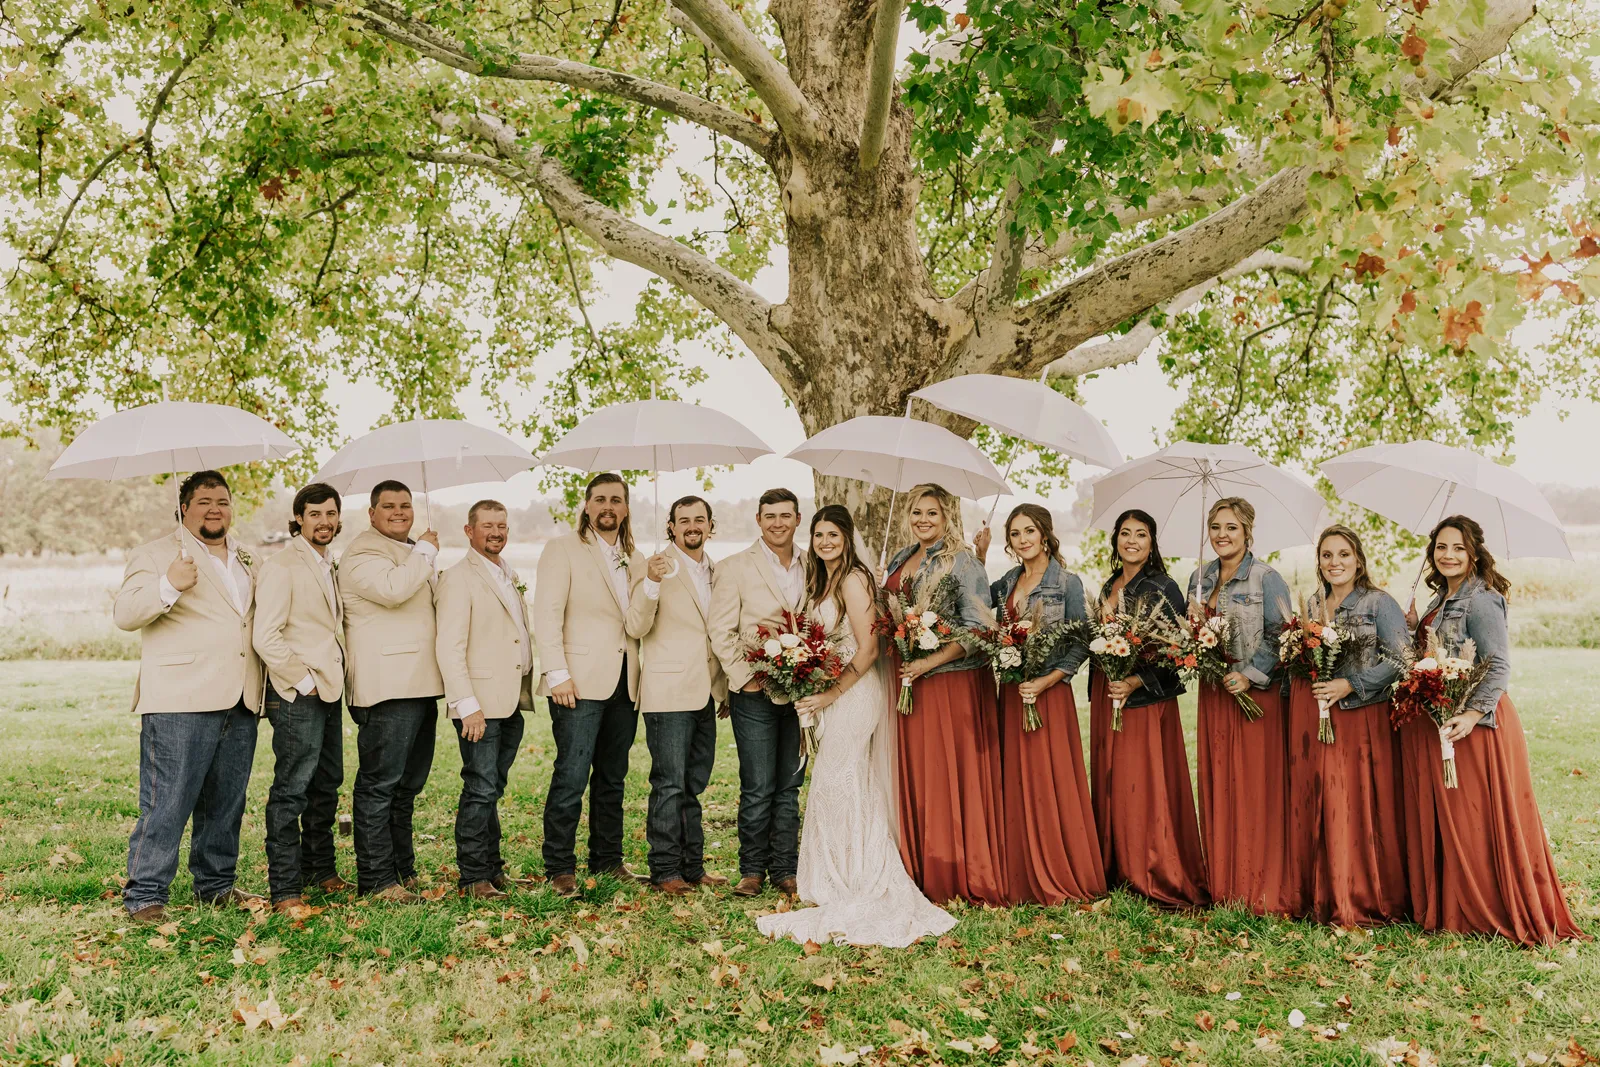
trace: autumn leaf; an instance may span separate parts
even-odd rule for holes
[[[1401,52],[1415,67],[1422,63],[1428,48],[1427,42],[1417,35],[1415,28],[1410,28],[1401,44]]]
[[[1464,351],[1471,337],[1483,332],[1482,318],[1484,309],[1480,301],[1474,300],[1468,302],[1466,309],[1458,309],[1452,306],[1446,307],[1440,317],[1445,342],[1460,351]]]
[[[1374,279],[1387,271],[1384,259],[1380,256],[1364,253],[1358,255],[1354,268],[1356,281],[1361,281]]]
[[[1209,1012],[1201,1011],[1194,1016],[1194,1020],[1196,1024],[1201,1030],[1209,1032],[1215,1028],[1216,1023],[1214,1018]]]
[[[1064,1054],[1070,1051],[1078,1045],[1078,1035],[1074,1032],[1069,1032],[1055,1040],[1056,1049],[1059,1054]]]
[[[970,16],[965,12],[960,12],[955,15],[953,20],[959,29],[966,29],[971,21]]]
[[[1402,295],[1399,305],[1398,312],[1401,314],[1410,314],[1414,312],[1418,305],[1418,301],[1415,291],[1409,290]]]

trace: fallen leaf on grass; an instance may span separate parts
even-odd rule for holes
[[[1239,1032],[1241,1026],[1236,1019],[1229,1019],[1222,1024],[1223,1030],[1227,1032]]]
[[[586,965],[589,957],[589,951],[581,935],[576,931],[569,931],[565,940],[567,946],[572,949],[580,965]]]
[[[180,923],[176,921],[172,921],[161,925],[156,928],[156,932],[160,935],[167,937],[174,937],[178,935],[180,928]]]
[[[1078,1035],[1074,1032],[1070,1032],[1054,1040],[1058,1053],[1063,1054],[1067,1053],[1078,1045]]]
[[[803,956],[814,956],[820,952],[820,946],[817,942],[808,939],[802,947]]]
[[[233,1014],[235,1021],[242,1023],[247,1031],[253,1031],[266,1024],[273,1032],[299,1023],[303,1010],[298,1010],[291,1015],[286,1015],[276,1001],[274,994],[269,993],[268,997],[258,1004],[253,1004],[245,997],[241,995],[236,999]]]
[[[859,1062],[859,1055],[856,1051],[848,1049],[841,1044],[827,1046],[818,1046],[818,1062],[826,1067],[852,1067]]]
[[[1195,1023],[1201,1030],[1209,1032],[1215,1028],[1216,1023],[1214,1017],[1208,1012],[1203,1011],[1196,1014],[1194,1018]]]
[[[693,1062],[704,1062],[709,1056],[709,1049],[707,1045],[697,1040],[691,1040],[686,1048],[685,1058]]]

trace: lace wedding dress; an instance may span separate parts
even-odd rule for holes
[[[758,929],[767,936],[843,944],[906,947],[925,936],[943,934],[957,924],[955,918],[929,901],[920,891],[903,867],[891,815],[895,799],[892,765],[879,746],[893,750],[893,720],[878,664],[823,712],[820,745],[814,762],[801,837],[797,878],[799,898],[816,906],[757,918]],[[817,616],[841,638],[841,653],[847,661],[856,653],[856,642],[848,616],[840,620],[837,606],[831,600],[818,608]]]

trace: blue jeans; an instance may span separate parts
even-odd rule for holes
[[[334,832],[339,790],[343,780],[341,701],[297,694],[290,701],[273,691],[268,694],[267,717],[273,728],[272,743],[276,767],[265,810],[265,843],[271,899],[274,903],[301,895],[302,890],[336,874]]]
[[[436,697],[391,699],[369,707],[350,707],[350,715],[357,725],[358,768],[353,786],[353,816],[358,888],[361,893],[373,893],[416,877],[413,825],[414,801],[427,782],[433,759],[438,710]]]
[[[773,703],[763,692],[731,694],[733,730],[740,764],[740,801],[738,815],[741,875],[782,879],[797,875],[800,819],[798,794],[804,779],[805,766],[800,755],[800,726],[793,705]]]
[[[168,901],[185,826],[193,819],[189,861],[196,899],[212,901],[234,889],[242,819],[257,737],[257,720],[241,700],[231,709],[211,712],[144,714],[140,726],[140,815],[129,840],[128,879],[124,891],[124,907],[131,913]]]
[[[604,700],[580,699],[569,709],[549,701],[556,752],[555,763],[545,807],[543,857],[547,878],[576,872],[576,834],[587,784],[590,799],[588,865],[591,872],[611,871],[622,863],[624,834],[623,804],[630,749],[637,732],[638,712],[628,693],[626,662],[614,693]]]
[[[508,718],[486,718],[483,736],[474,743],[463,738],[460,720],[454,720],[462,761],[462,787],[455,824],[459,884],[463,889],[479,882],[492,882],[502,874],[505,865],[501,852],[501,832],[498,804],[506,789],[509,774],[524,734],[524,716],[515,710]]]
[[[649,867],[652,880],[657,883],[680,877],[693,883],[705,874],[701,795],[708,784],[714,763],[717,735],[714,700],[698,711],[645,713],[643,717],[652,762],[646,833],[649,847]]]

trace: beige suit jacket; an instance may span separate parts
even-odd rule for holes
[[[626,662],[629,696],[638,699],[639,662],[637,642],[626,636],[625,611],[608,577],[611,564],[597,534],[585,544],[574,531],[546,544],[539,559],[534,595],[533,624],[542,673],[538,695],[549,695],[548,672],[568,670],[580,699],[603,700],[611,696]],[[644,557],[635,549],[629,560],[629,570],[634,577],[644,572]]]
[[[677,560],[677,573],[662,579],[657,599],[649,598],[643,589],[648,576],[642,568],[635,578],[627,618],[627,635],[641,641],[642,666],[639,699],[641,713],[702,710],[713,698],[719,705],[727,700],[727,678],[710,642],[707,621],[683,561]],[[668,549],[669,559],[676,554]]]
[[[486,718],[507,718],[516,710],[532,710],[530,674],[533,655],[523,633],[531,634],[527,610],[520,594],[506,588],[490,571],[494,565],[470,548],[463,559],[440,574],[438,585],[436,654],[451,718],[461,718],[458,703],[472,696]]]
[[[337,575],[331,584],[323,578],[322,561],[315,549],[298,535],[288,545],[261,564],[257,580],[253,646],[264,663],[272,686],[285,699],[295,699],[297,685],[310,673],[320,700],[337,701],[343,696],[345,655],[342,606],[337,593]]]
[[[260,713],[263,673],[250,639],[255,606],[253,588],[257,571],[247,552],[241,552],[240,562],[251,576],[252,592],[243,615],[214,567],[203,556],[208,549],[183,529],[131,550],[112,612],[118,628],[141,633],[141,663],[132,701],[135,713],[209,712],[233,708],[242,696],[248,709]],[[160,584],[182,543],[197,564],[198,581],[169,608],[161,601]]]
[[[718,563],[715,576],[708,625],[712,647],[724,670],[730,690],[740,690],[751,680],[752,670],[744,658],[745,646],[757,625],[781,625],[783,610],[800,610],[805,598],[804,583],[798,600],[789,603],[783,595],[760,541]],[[788,698],[773,697],[775,702],[782,703]]]
[[[348,702],[352,707],[368,707],[390,699],[439,697],[445,689],[437,663],[434,599],[435,576],[430,558],[408,543],[396,541],[370,529],[354,538],[340,559],[339,583],[347,640],[346,678]]]

